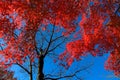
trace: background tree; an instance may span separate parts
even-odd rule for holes
[[[120,6],[119,0],[115,0],[111,1],[111,0],[100,1],[92,0],[93,1],[85,0],[86,1],[80,0],[68,0],[70,1],[62,0],[56,0],[58,1],[50,0],[44,0],[40,1],[36,0],[16,0],[9,1],[1,1],[0,4],[1,5],[0,10],[0,27],[1,25],[0,32],[0,37],[4,40],[4,44],[1,44],[1,48],[2,50],[0,54],[4,57],[1,60],[1,64],[9,64],[9,66],[13,64],[17,64],[23,68],[28,74],[30,74],[32,80],[32,67],[33,61],[34,63],[37,58],[38,62],[38,80],[42,80],[46,78],[43,72],[44,60],[44,58],[52,52],[63,43],[66,45],[66,49],[63,53],[59,55],[58,59],[58,63],[67,68],[68,67],[76,60],[80,60],[82,56],[86,56],[87,54],[91,54],[94,56],[101,56],[105,53],[106,53],[110,52],[110,56],[107,61],[105,65],[106,68],[113,71],[118,77],[120,73],[120,63],[119,65],[120,60],[119,47],[120,49],[119,43],[120,45],[120,23],[119,25],[120,20],[119,16]],[[26,70],[21,64],[23,64],[27,59],[28,57],[30,61],[30,71]],[[78,23],[78,17],[81,16],[82,20]],[[39,39],[36,37],[38,34],[42,36],[43,37]],[[44,41],[43,42],[39,41],[40,39]],[[59,60],[61,61],[63,62],[59,62]]]
[[[10,72],[1,67],[0,70],[0,80],[18,80],[12,76],[14,76],[14,73],[12,72]]]

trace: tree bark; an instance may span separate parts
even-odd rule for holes
[[[44,80],[43,68],[44,64],[44,56],[41,56],[38,61],[38,73],[37,80]]]

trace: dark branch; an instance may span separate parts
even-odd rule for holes
[[[50,76],[45,78],[45,79],[49,79],[56,80],[64,78],[68,78],[75,77],[80,80],[83,80],[77,76],[77,73],[82,72],[80,71],[86,70],[91,66],[93,65],[93,63],[89,65],[80,69],[73,73],[74,74],[64,76],[58,77],[56,76],[58,75],[54,75],[48,74],[45,76]],[[56,78],[55,79],[55,77],[56,77]]]
[[[39,31],[41,35],[45,40],[45,41],[49,43],[50,42],[46,39],[46,35],[45,37],[40,30]]]
[[[46,56],[48,52],[50,45],[51,45],[54,32],[55,28],[55,25],[53,25],[52,33],[47,47],[44,52],[44,56]]]
[[[120,6],[119,4],[119,6],[115,12],[116,15],[118,11],[119,11],[120,7]]]
[[[65,38],[61,43],[57,44],[55,47],[48,51],[49,52],[53,51],[54,50],[58,47],[64,42],[65,42]]]
[[[36,45],[35,48],[35,49],[37,53],[37,55],[40,55],[38,49]]]
[[[51,41],[53,42],[65,36],[60,36],[56,38]]]
[[[24,67],[20,64],[18,63],[15,64],[19,66],[29,74],[31,73]]]

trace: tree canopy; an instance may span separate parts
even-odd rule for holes
[[[105,64],[105,68],[109,70],[112,70],[118,77],[120,74],[120,1],[118,0],[61,0],[8,0],[1,0],[0,3],[0,38],[4,40],[4,41],[5,42],[0,44],[1,48],[0,53],[0,55],[4,58],[0,59],[0,64],[4,65],[8,63],[8,67],[15,63],[19,64],[23,64],[26,60],[26,56],[27,58],[29,56],[31,63],[32,61],[33,63],[36,58],[40,60],[39,63],[43,63],[43,58],[52,51],[56,49],[60,44],[55,45],[53,49],[50,45],[53,45],[55,41],[61,38],[66,44],[66,48],[64,52],[60,54],[58,59],[64,62],[65,66],[70,66],[74,61],[75,60],[81,60],[81,56],[86,56],[90,54],[94,56],[101,56],[107,53],[111,53],[107,60]],[[37,45],[42,43],[36,40],[36,36],[39,31],[42,32],[49,33],[50,36],[48,41],[48,36],[44,36],[43,39],[44,37],[43,43],[47,45],[45,46],[47,47],[41,46],[40,47]],[[53,33],[57,33],[61,34],[61,36],[57,36],[56,39]],[[81,18],[81,21],[78,20],[78,18]],[[54,26],[52,27],[48,26],[50,25]],[[67,38],[69,39],[65,40],[63,40]]]

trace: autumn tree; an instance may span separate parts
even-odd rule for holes
[[[119,0],[85,0],[67,0],[69,1],[63,0],[10,0],[6,1],[2,0],[0,3],[0,34],[0,38],[4,40],[4,43],[1,44],[1,49],[0,53],[2,57],[4,58],[0,60],[2,65],[8,64],[7,65],[8,67],[12,65],[12,64],[16,64],[20,66],[22,68],[29,74],[30,74],[31,80],[32,80],[32,65],[35,61],[36,58],[38,61],[38,80],[42,80],[46,79],[44,73],[43,74],[44,59],[46,56],[51,54],[56,48],[60,48],[62,43],[63,44],[67,46],[64,52],[60,54],[58,58],[57,57],[57,62],[61,65],[65,67],[69,67],[75,60],[81,60],[81,56],[86,56],[90,54],[94,56],[101,56],[109,52],[110,54],[109,58],[105,64],[106,69],[114,71],[114,72],[118,77],[120,74],[120,49],[119,51],[120,45],[120,16],[119,18],[120,10],[120,5]],[[30,70],[25,69],[22,65],[28,58],[30,61]],[[81,21],[78,21],[78,17],[81,17]]]

